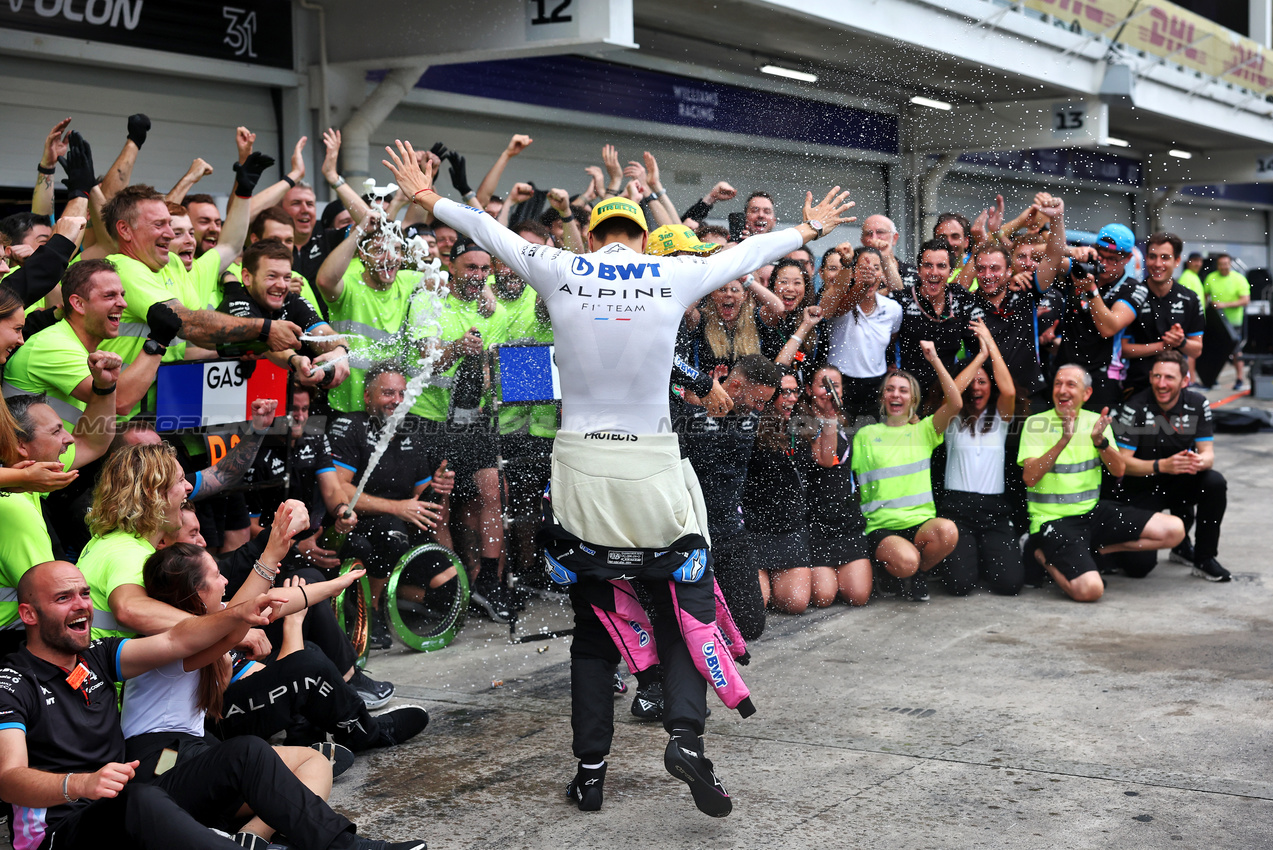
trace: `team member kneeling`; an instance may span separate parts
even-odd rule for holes
[[[1122,499],[1148,509],[1169,509],[1188,526],[1197,512],[1196,545],[1191,546],[1186,538],[1173,551],[1173,557],[1193,564],[1192,575],[1211,581],[1228,583],[1232,576],[1217,560],[1221,524],[1227,505],[1227,481],[1214,467],[1212,414],[1205,396],[1185,388],[1189,375],[1184,352],[1167,349],[1154,357],[1149,376],[1150,388],[1132,396],[1122,407],[1113,425],[1127,469],[1122,484]],[[1123,554],[1117,559],[1127,575],[1138,578],[1147,575],[1156,565],[1156,553],[1148,551]]]
[[[933,415],[915,422],[915,412],[921,401],[918,381],[906,371],[895,371],[886,377],[881,393],[881,414],[885,421],[859,429],[853,440],[852,468],[858,478],[867,538],[872,557],[892,576],[903,579],[903,595],[915,601],[928,601],[926,573],[952,552],[958,541],[958,531],[952,520],[936,517],[930,471],[932,451],[942,442],[948,425],[963,405],[960,391],[939,357],[932,341],[921,341],[920,348],[935,371],[945,396],[944,404]]]
[[[1053,382],[1054,409],[1026,419],[1018,455],[1028,493],[1031,537],[1026,551],[1038,560],[1067,595],[1077,601],[1091,602],[1100,599],[1105,588],[1092,552],[1103,554],[1172,548],[1184,539],[1184,526],[1179,518],[1099,498],[1102,463],[1114,477],[1122,477],[1127,463],[1113,442],[1108,407],[1099,414],[1081,408],[1092,395],[1092,378],[1082,366],[1068,364],[1059,368]]]

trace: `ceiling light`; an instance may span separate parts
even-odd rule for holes
[[[761,67],[761,72],[777,76],[801,81],[811,83],[815,83],[818,78],[816,75],[771,64]]]
[[[1130,147],[1130,143],[1124,139],[1113,137],[1106,137],[1104,140],[1104,144],[1108,146],[1114,146],[1126,148]]]
[[[1172,149],[1168,151],[1169,155],[1182,159],[1191,159],[1193,155],[1191,152],[1177,149]]]
[[[935,109],[946,111],[950,111],[952,107],[951,103],[919,96],[915,96],[910,99],[910,103]]]

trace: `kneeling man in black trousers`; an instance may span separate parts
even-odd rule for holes
[[[1127,463],[1119,499],[1152,511],[1167,509],[1183,520],[1188,533],[1196,509],[1196,533],[1192,548],[1187,538],[1173,550],[1173,555],[1193,564],[1192,574],[1213,582],[1230,582],[1231,575],[1217,560],[1220,529],[1227,503],[1227,484],[1223,475],[1214,469],[1213,430],[1212,415],[1206,398],[1186,388],[1189,376],[1184,355],[1168,348],[1154,358],[1150,374],[1150,388],[1134,395],[1120,408],[1112,424],[1120,450]],[[1118,553],[1110,558],[1131,577],[1143,577],[1156,567],[1156,551]]]

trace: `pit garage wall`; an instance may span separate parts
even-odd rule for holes
[[[744,137],[735,144],[709,143],[671,127],[664,133],[609,130],[593,127],[568,127],[529,120],[445,110],[400,107],[374,135],[373,144],[377,150],[395,138],[409,138],[418,146],[428,147],[438,140],[466,155],[470,180],[475,188],[514,133],[527,133],[535,140],[533,145],[509,163],[497,193],[505,197],[515,181],[529,181],[543,189],[559,187],[574,195],[588,186],[584,165],[601,165],[601,148],[607,143],[617,144],[621,161],[640,160],[643,151],[650,150],[658,159],[663,182],[679,212],[683,212],[722,179],[740,191],[738,200],[717,204],[711,221],[724,224],[728,212],[741,211],[743,197],[760,188],[773,193],[780,227],[800,222],[805,187],[821,196],[835,184],[851,189],[860,217],[886,209],[886,166],[829,157],[779,152],[749,147]],[[814,251],[824,250],[845,239],[857,240],[857,226],[843,229],[814,245]],[[378,181],[389,178],[381,165],[371,169]],[[445,167],[439,181],[449,190],[450,184]]]
[[[973,218],[977,212],[992,204],[996,192],[1004,194],[1007,218],[1014,216],[1028,205],[1037,191],[1056,192],[1066,200],[1066,225],[1073,230],[1096,232],[1106,223],[1117,222],[1131,226],[1143,240],[1146,235],[1138,189],[1120,184],[1110,184],[1107,189],[1090,184],[1076,185],[1042,176],[971,174],[949,175],[939,189],[941,210],[955,210]],[[1186,253],[1197,251],[1206,254],[1227,251],[1246,269],[1270,267],[1268,205],[1246,204],[1178,194],[1161,214],[1161,227],[1182,237]]]
[[[1167,207],[1162,216],[1163,227],[1178,234],[1185,241],[1184,254],[1196,251],[1205,255],[1226,252],[1232,255],[1236,266],[1241,270],[1270,267],[1269,230],[1269,213],[1267,208],[1231,206],[1211,206],[1201,199],[1191,198],[1180,198]]]
[[[618,145],[621,162],[639,161],[645,149],[657,155],[665,186],[681,212],[722,179],[737,188],[740,199],[718,205],[711,220],[723,224],[729,212],[742,210],[742,198],[758,188],[774,194],[780,225],[800,222],[806,190],[816,191],[819,200],[835,184],[851,189],[860,216],[901,206],[901,197],[888,197],[890,169],[897,168],[897,121],[893,115],[574,56],[560,56],[429,68],[417,87],[372,137],[375,144],[406,136],[426,147],[439,140],[468,156],[470,182],[475,186],[514,133],[528,133],[536,142],[510,164],[498,192],[505,195],[515,180],[531,180],[540,188],[561,187],[574,194],[588,185],[584,165],[601,165],[601,149],[606,142]],[[821,251],[846,238],[857,239],[857,228],[844,228],[813,246]]]
[[[107,170],[125,142],[127,116],[142,111],[151,117],[153,127],[133,172],[133,182],[150,183],[164,193],[184,174],[197,156],[211,163],[216,171],[194,190],[225,196],[230,191],[236,152],[233,129],[242,124],[256,133],[256,150],[278,157],[276,119],[269,88],[82,65],[36,61],[0,55],[0,108],[4,113],[5,144],[0,146],[0,186],[32,187],[45,135],[58,120],[73,116],[72,128],[80,131],[92,144],[95,168],[100,175]],[[281,173],[276,169],[266,172],[266,180]]]

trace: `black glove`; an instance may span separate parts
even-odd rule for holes
[[[251,152],[244,163],[235,163],[232,168],[236,174],[236,183],[233,191],[237,196],[245,198],[251,197],[263,172],[275,163],[274,158],[259,152]]]
[[[91,190],[98,183],[95,176],[90,144],[76,131],[71,131],[67,140],[68,146],[66,154],[59,157],[58,161],[67,175],[62,182],[67,188],[70,199],[87,198]]]
[[[153,340],[166,347],[170,345],[180,332],[183,324],[181,319],[175,311],[164,302],[157,302],[150,307],[147,313],[147,322],[149,329],[148,338]]]
[[[451,162],[450,175],[453,186],[462,197],[467,196],[473,191],[467,179],[465,157],[454,151],[450,151],[447,155],[447,159]]]
[[[128,121],[128,139],[134,142],[134,143],[140,149],[146,141],[148,131],[151,129],[151,122],[148,116],[144,114],[139,113],[129,116]]]
[[[444,144],[440,141],[434,143],[430,150],[431,154],[432,153],[440,159],[445,159],[448,155],[448,150]]]

